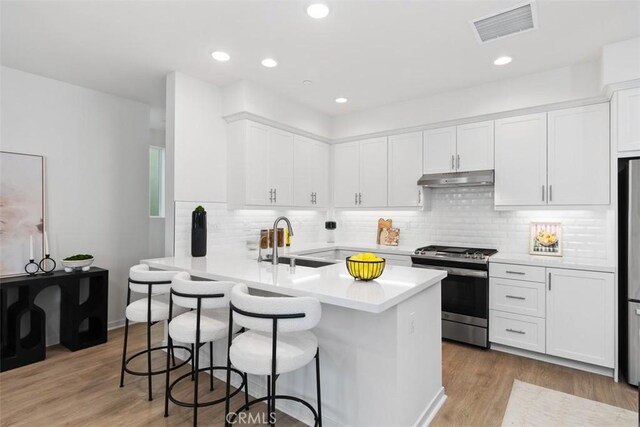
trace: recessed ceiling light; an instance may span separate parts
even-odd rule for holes
[[[508,56],[504,56],[497,58],[494,62],[495,65],[505,65],[510,63],[511,61],[512,63],[512,58]]]
[[[230,56],[228,53],[221,51],[215,51],[211,53],[211,55],[213,58],[214,59],[221,62],[225,62],[230,60]]]
[[[278,65],[277,61],[271,58],[264,58],[261,63],[264,67],[271,68],[275,67]]]
[[[303,82],[301,82],[305,85],[309,85],[313,83],[312,82],[311,80],[303,80]]]
[[[326,4],[322,3],[315,3],[307,6],[307,14],[311,17],[317,19],[321,19],[326,17],[329,13],[329,8]]]
[[[341,103],[339,104],[345,103],[349,100],[348,99],[343,97],[338,97],[340,98],[336,98],[335,101],[337,103]]]

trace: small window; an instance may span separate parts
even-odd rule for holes
[[[164,186],[165,164],[165,149],[161,147],[150,146],[149,151],[149,189],[150,191],[149,206],[150,217],[164,217]]]

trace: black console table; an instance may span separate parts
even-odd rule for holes
[[[50,286],[59,286],[61,291],[60,328],[60,343],[71,351],[75,351],[107,342],[108,276],[108,270],[93,267],[88,271],[67,273],[63,271],[56,271],[49,275],[22,276],[16,277],[0,278],[0,333],[0,372],[8,370],[46,359],[46,320],[44,311],[34,301],[39,292]],[[80,286],[83,279],[88,279],[88,297],[84,302],[80,303]],[[29,320],[31,326],[27,334],[22,329],[23,320],[26,316]]]

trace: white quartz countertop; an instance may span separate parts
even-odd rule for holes
[[[616,269],[614,262],[607,260],[571,258],[572,257],[560,257],[506,253],[502,252],[498,253],[490,257],[490,263],[502,263],[509,264],[528,265],[546,267],[606,272],[615,273]]]
[[[290,296],[313,296],[323,303],[374,313],[380,313],[441,281],[447,275],[444,271],[396,266],[387,264],[382,276],[375,280],[366,282],[354,280],[348,273],[344,262],[318,268],[297,266],[293,269],[284,263],[274,266],[268,262],[257,263],[257,251],[225,249],[220,248],[209,252],[206,257],[179,256],[144,260],[140,262],[159,269],[186,271],[195,276],[217,280],[230,280],[247,284],[250,288]],[[292,254],[312,250],[351,249],[359,251],[373,249],[365,245],[352,246],[348,245],[319,244],[317,245],[299,245],[288,252]],[[287,255],[283,250],[280,255]]]

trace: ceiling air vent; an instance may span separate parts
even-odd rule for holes
[[[500,38],[528,31],[537,28],[536,10],[532,1],[501,12],[472,21],[475,35],[482,44]]]

